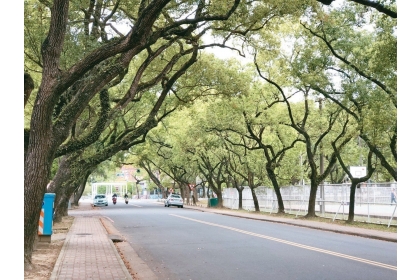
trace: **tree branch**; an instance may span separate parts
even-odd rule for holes
[[[386,14],[388,16],[393,18],[397,18],[397,12],[394,11],[386,7],[382,4],[381,3],[376,1],[362,0],[347,0],[353,2],[369,7],[371,7],[382,13]],[[325,5],[330,5],[334,0],[318,0],[316,1],[320,2]]]

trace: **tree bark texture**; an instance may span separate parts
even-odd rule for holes
[[[308,205],[308,212],[306,216],[307,217],[316,217],[315,209],[316,203],[316,195],[318,187],[318,181],[315,179],[311,180],[311,184],[309,200]]]
[[[257,196],[255,192],[255,188],[257,187],[252,187],[250,186],[252,196],[254,204],[255,212],[260,212],[259,204]]]
[[[242,210],[243,208],[242,198],[243,196],[243,187],[238,187],[236,188],[238,192],[238,210]]]
[[[160,190],[162,194],[162,198],[166,198],[166,194],[164,190],[164,187],[158,177],[157,178],[153,172],[153,171],[148,163],[140,162],[139,166],[146,170],[147,173],[152,181]]]
[[[79,201],[82,196],[86,186],[90,173],[87,173],[84,179],[77,190],[74,199],[74,204],[75,206],[79,206]]]
[[[32,78],[29,74],[25,72],[24,75],[24,107],[26,107],[27,102],[34,88],[34,82]]]
[[[352,182],[350,188],[350,201],[349,210],[349,214],[347,222],[349,222],[349,223],[354,221],[354,217],[355,201],[355,196],[356,188],[358,184],[357,182],[353,181]]]
[[[274,172],[271,168],[267,167],[266,166],[266,170],[269,178],[273,185],[274,190],[276,194],[278,206],[278,212],[276,213],[285,213],[284,203],[281,194],[279,184],[278,184],[276,176]]]
[[[193,191],[192,200],[193,198],[193,205],[195,205],[196,207],[198,199],[197,190],[195,186],[192,191]]]
[[[32,112],[30,127],[30,134],[24,136],[28,139],[27,149],[25,143],[24,214],[24,258],[25,266],[31,264],[34,241],[37,231],[39,216],[42,202],[55,154],[59,147],[68,137],[71,129],[92,98],[126,69],[134,56],[152,45],[163,37],[175,36],[179,26],[175,25],[153,31],[154,24],[170,0],[165,0],[141,1],[137,20],[128,34],[104,44],[87,54],[68,69],[62,69],[60,63],[67,28],[69,4],[69,0],[54,0],[51,7],[50,26],[47,36],[42,45],[41,52],[43,67],[42,77]],[[144,126],[129,135],[119,143],[120,149],[127,149],[135,143],[136,138],[157,125],[156,115],[172,85],[195,61],[197,56],[197,46],[195,46],[194,54],[191,60],[179,69],[176,75],[172,76],[167,83],[166,87],[157,102]],[[53,115],[54,109],[61,96],[81,81],[86,83],[73,93],[71,100],[53,121]],[[218,15],[216,19],[222,21],[229,18],[238,5],[240,1],[235,0],[232,6],[226,14]],[[198,27],[197,22],[206,21],[205,16],[195,22],[189,24],[193,29]],[[104,154],[113,154],[118,147],[114,146],[106,150]],[[113,64],[104,70],[99,67],[113,60]]]

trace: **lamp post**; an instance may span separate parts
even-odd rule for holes
[[[320,209],[321,207],[320,211],[324,217],[325,209],[325,201],[324,184],[324,180],[321,181],[320,190],[320,198],[321,200]],[[320,174],[321,176],[324,172],[324,161],[323,148],[323,144],[321,140],[319,148],[320,152]],[[320,113],[322,116],[322,112],[323,106],[322,108],[322,103],[324,100],[323,98],[319,98],[315,101],[319,102],[319,107]]]

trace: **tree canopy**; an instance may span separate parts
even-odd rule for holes
[[[24,209],[24,248],[25,266],[30,267],[41,202],[49,180],[62,206],[75,190],[82,192],[91,173],[99,169],[110,159],[128,160],[142,167],[157,187],[164,189],[169,184],[160,178],[170,178],[186,194],[198,176],[218,195],[221,207],[223,188],[233,186],[239,190],[246,184],[253,189],[261,185],[271,185],[277,194],[279,214],[284,211],[280,190],[283,185],[300,183],[304,177],[311,181],[311,195],[307,215],[314,216],[316,192],[324,180],[341,181],[348,172],[346,165],[368,164],[370,172],[366,180],[374,175],[380,180],[397,180],[397,48],[396,1],[358,1],[284,0],[280,1],[202,0],[121,0],[111,1],[25,0],[24,5],[24,54],[25,58],[24,109],[25,114],[24,135],[25,198]],[[209,53],[216,48],[232,55],[228,60]]]

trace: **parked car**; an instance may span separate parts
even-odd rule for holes
[[[95,195],[93,202],[93,206],[108,206],[108,202],[107,198],[105,194],[99,194]]]
[[[170,194],[166,200],[165,199],[164,205],[165,207],[176,206],[179,208],[183,208],[183,200],[181,196],[182,195],[176,194]]]

